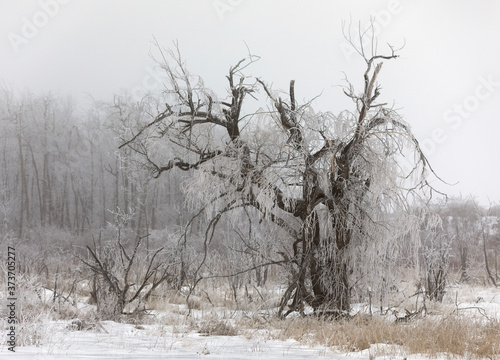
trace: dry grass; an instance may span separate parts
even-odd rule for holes
[[[278,320],[272,311],[264,317],[261,310],[270,307],[277,296],[275,292],[259,288],[259,292],[250,289],[251,300],[244,293],[238,294],[240,302],[231,316],[235,323],[214,316],[210,310],[219,305],[223,310],[227,300],[227,289],[210,287],[202,288],[193,298],[192,308],[201,310],[201,317],[191,320],[191,324],[179,323],[179,319],[170,319],[166,322],[174,325],[183,331],[197,331],[206,335],[235,335],[239,333],[248,337],[261,336],[274,339],[285,340],[292,338],[304,344],[330,347],[343,352],[350,352],[368,350],[372,356],[422,354],[430,357],[443,356],[455,357],[500,359],[500,321],[494,320],[490,321],[479,315],[475,317],[466,312],[452,313],[455,308],[455,297],[462,301],[466,300],[477,302],[477,287],[474,292],[466,286],[455,289],[448,294],[443,304],[427,303],[427,316],[416,318],[407,323],[394,323],[394,317],[359,315],[348,321],[329,321],[311,317]],[[185,294],[171,293],[159,300],[155,307],[165,309],[165,305],[161,306],[161,302],[185,304]],[[400,308],[414,311],[422,306],[423,299],[412,297],[400,303]],[[185,311],[175,311],[170,307],[172,317],[185,315]]]
[[[424,354],[431,357],[444,353],[455,356],[470,358],[500,358],[500,322],[495,320],[490,321],[476,320],[464,317],[450,316],[443,318],[427,317],[404,324],[398,324],[378,316],[370,318],[366,317],[356,318],[350,321],[331,322],[313,318],[300,318],[279,322],[273,322],[274,327],[280,328],[278,338],[283,339],[291,338],[313,345],[320,345],[333,347],[341,351],[351,352],[369,349],[372,344],[385,344],[393,346],[393,350],[398,349],[407,354]],[[376,354],[380,355],[391,355],[389,354]]]
[[[500,322],[494,320],[490,321],[475,320],[470,318],[454,316],[438,320],[426,319],[417,324],[407,325],[406,338],[404,344],[408,348],[411,353],[424,353],[435,354],[441,352],[445,352],[461,356],[484,358],[494,358],[500,356]]]
[[[69,304],[60,305],[50,300],[44,300],[40,293],[37,293],[38,283],[36,278],[33,279],[21,276],[17,280],[16,321],[16,346],[41,346],[50,341],[53,334],[53,321],[70,316],[74,313]],[[8,330],[10,326],[7,322],[7,314],[8,308],[5,306],[0,309],[0,327]]]
[[[444,356],[451,357],[500,359],[500,320],[488,320],[479,314],[472,314],[463,311],[451,313],[456,307],[455,300],[481,305],[478,293],[485,297],[484,301],[490,300],[475,287],[463,286],[451,289],[443,304],[427,304],[428,315],[405,323],[395,323],[393,318],[363,315],[355,317],[349,321],[329,321],[311,317],[277,320],[274,310],[279,294],[271,288],[243,289],[238,294],[238,304],[231,303],[230,293],[225,286],[209,286],[202,288],[190,297],[190,305],[197,316],[187,318],[186,293],[169,289],[160,292],[148,300],[147,308],[157,310],[161,314],[139,319],[138,323],[158,325],[152,331],[162,334],[166,332],[183,333],[195,331],[208,336],[232,336],[240,334],[251,337],[258,336],[281,340],[294,339],[308,345],[319,345],[332,348],[342,352],[369,351],[370,357],[399,355],[420,354],[430,357]],[[19,319],[23,327],[21,343],[25,345],[39,345],[44,343],[47,333],[43,331],[52,320],[70,318],[75,315],[69,302],[57,307],[52,301],[41,301],[33,290],[32,284],[26,283],[23,289],[23,301],[19,301]],[[421,306],[422,299],[408,298],[399,304],[399,308],[413,311]],[[228,309],[230,316],[218,314],[213,309]]]
[[[237,329],[230,323],[226,320],[218,319],[212,319],[207,321],[203,321],[200,327],[199,332],[200,334],[208,336],[234,336],[238,335]]]

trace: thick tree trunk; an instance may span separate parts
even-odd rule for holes
[[[306,244],[304,252],[308,258],[308,262],[311,285],[311,290],[312,296],[309,302],[314,309],[316,313],[336,317],[344,317],[350,310],[350,291],[347,261],[345,258],[347,246],[350,241],[350,232],[344,229],[336,229],[335,235],[327,239],[321,239],[319,218],[315,211],[309,217],[306,234],[307,238]],[[301,283],[306,283],[304,278]],[[301,270],[305,274],[308,272]]]

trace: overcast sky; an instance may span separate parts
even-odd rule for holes
[[[125,90],[138,93],[143,90],[155,90],[158,84],[151,75],[155,68],[149,53],[154,52],[153,37],[163,46],[170,47],[176,39],[191,72],[204,76],[206,85],[220,92],[225,89],[225,76],[229,67],[248,54],[247,47],[262,58],[251,70],[251,75],[259,76],[277,89],[287,89],[290,80],[295,78],[297,99],[307,100],[323,93],[314,104],[317,110],[337,112],[353,106],[341,92],[345,76],[355,84],[361,83],[364,66],[360,58],[351,52],[342,34],[342,22],[352,22],[355,36],[359,23],[363,30],[373,17],[381,51],[385,51],[387,42],[397,47],[404,46],[398,59],[386,62],[379,77],[382,88],[381,100],[394,105],[412,127],[438,174],[449,183],[459,183],[452,187],[436,184],[439,188],[452,194],[475,195],[482,201],[500,201],[500,1],[490,0],[407,1],[403,0],[359,1],[247,0],[0,0],[0,80],[19,90],[27,89],[37,93],[51,91],[63,96],[70,95],[83,105],[90,95],[97,99],[108,100],[116,93]]]

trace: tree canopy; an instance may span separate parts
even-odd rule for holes
[[[205,85],[201,77],[190,73],[177,45],[173,50],[160,49],[161,57],[160,63],[169,79],[161,96],[142,100],[154,111],[151,119],[137,129],[126,129],[121,147],[130,149],[142,158],[141,166],[148,168],[155,178],[175,168],[191,173],[183,188],[192,203],[210,218],[205,237],[206,247],[211,242],[217,222],[226,213],[254,208],[260,218],[277,226],[287,234],[289,246],[276,254],[272,262],[290,266],[289,286],[283,297],[279,312],[304,311],[304,306],[311,306],[315,311],[342,314],[349,311],[353,285],[349,280],[357,273],[357,279],[374,279],[369,267],[387,267],[392,252],[397,251],[399,239],[418,236],[418,219],[408,211],[413,199],[429,196],[433,190],[425,178],[432,169],[409,126],[395,110],[379,100],[382,90],[378,83],[383,62],[398,58],[392,46],[386,55],[376,54],[373,46],[367,52],[362,41],[355,48],[367,65],[363,73],[363,89],[357,91],[349,81],[343,91],[353,102],[353,108],[337,114],[315,111],[310,102],[299,103],[295,95],[295,80],[290,81],[288,92],[274,90],[266,80],[246,75],[250,66],[260,58],[251,54],[230,67],[226,77],[228,94],[218,95]],[[267,105],[252,110],[248,98],[266,101]],[[372,258],[358,261],[370,251]],[[387,279],[378,279],[381,287]]]

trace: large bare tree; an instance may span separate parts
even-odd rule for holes
[[[143,164],[157,177],[175,168],[191,172],[191,178],[184,186],[189,199],[208,215],[209,223],[205,235],[205,248],[210,244],[217,224],[226,213],[252,208],[263,218],[285,231],[289,247],[275,254],[269,262],[286,265],[290,272],[289,285],[283,296],[279,312],[282,317],[292,311],[304,312],[305,306],[310,306],[318,313],[345,314],[349,311],[353,289],[363,280],[375,278],[373,269],[381,266],[390,273],[392,267],[383,265],[391,261],[401,239],[418,238],[418,219],[406,214],[412,200],[429,195],[433,190],[426,181],[426,174],[432,170],[409,126],[394,109],[379,101],[381,90],[378,81],[384,61],[397,59],[396,51],[390,46],[386,55],[379,55],[373,43],[365,48],[362,37],[358,43],[350,42],[365,61],[362,90],[358,92],[349,81],[343,91],[354,103],[354,108],[335,115],[330,112],[315,112],[310,103],[300,104],[295,95],[295,82],[291,80],[288,92],[275,91],[267,81],[246,75],[249,68],[259,58],[251,54],[230,67],[227,76],[227,95],[219,97],[205,85],[201,77],[190,74],[177,46],[172,50],[160,49],[162,66],[168,79],[161,98],[145,99],[158,112],[138,131],[129,131],[124,134],[122,148],[129,148],[143,157]],[[380,274],[378,283],[382,289],[387,279]],[[268,107],[261,105],[264,99]]]

